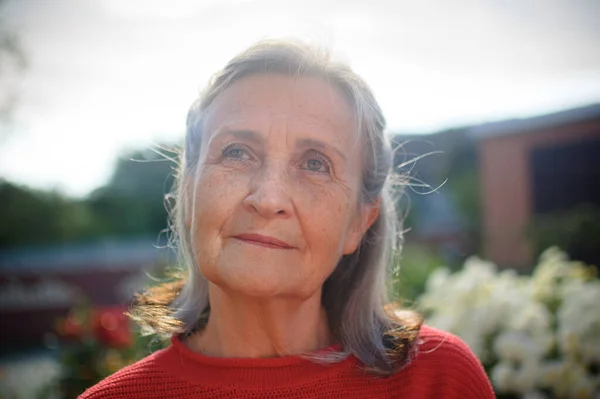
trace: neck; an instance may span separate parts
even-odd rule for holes
[[[261,298],[249,297],[226,291],[209,282],[209,294],[211,310],[208,322],[205,329],[186,340],[186,344],[191,350],[215,357],[258,358],[288,356],[315,351],[331,344],[330,336],[326,314],[321,304],[321,291],[304,301],[297,298]]]

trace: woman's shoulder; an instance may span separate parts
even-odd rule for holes
[[[404,380],[408,378],[417,390],[427,389],[428,394],[422,397],[439,397],[450,398],[454,397],[469,398],[494,398],[492,387],[480,361],[464,342],[458,337],[453,334],[423,324],[420,330],[419,337],[416,343],[411,360],[405,368],[398,373]]]
[[[464,371],[483,372],[483,368],[479,360],[463,340],[454,334],[425,325],[423,325],[420,331],[413,359],[413,363],[417,363],[420,367],[426,367],[431,364],[438,365],[442,363],[454,364],[453,370],[460,366]]]
[[[132,364],[121,369],[88,389],[78,397],[79,399],[124,398],[136,398],[140,397],[140,393],[149,392],[164,384],[169,377],[165,365],[168,362],[169,352],[173,350],[169,347],[158,351]]]
[[[420,330],[418,342],[418,353],[426,353],[438,358],[447,356],[452,357],[465,358],[469,360],[475,360],[479,365],[479,362],[473,353],[464,341],[457,336],[449,332],[432,327],[427,325],[423,325]]]

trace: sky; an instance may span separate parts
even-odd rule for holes
[[[448,128],[511,118],[525,117],[600,102],[600,0],[520,0],[392,1],[256,0],[4,0],[1,23],[19,36],[29,67],[16,76],[9,78],[19,97],[10,124],[3,124],[0,140],[0,177],[36,188],[55,189],[72,196],[84,196],[109,180],[116,158],[129,149],[143,148],[161,142],[179,140],[184,133],[186,111],[210,77],[240,50],[263,38],[293,36],[329,47],[338,58],[349,63],[371,86],[388,120],[388,132],[429,133]]]

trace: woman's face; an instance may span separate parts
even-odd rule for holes
[[[280,295],[305,299],[320,292],[321,285],[333,271],[341,256],[355,251],[366,228],[378,214],[376,207],[359,205],[359,192],[361,183],[362,149],[358,144],[353,113],[348,103],[339,91],[320,79],[308,77],[291,78],[281,74],[260,74],[246,77],[234,83],[219,95],[205,118],[200,158],[196,169],[186,183],[188,196],[187,219],[195,254],[202,273],[208,280],[226,290],[262,297]]]

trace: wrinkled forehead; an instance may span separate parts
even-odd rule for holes
[[[238,128],[251,128],[263,131],[273,129],[273,124],[284,125],[290,134],[316,136],[341,145],[343,150],[350,151],[356,148],[358,136],[357,122],[353,106],[341,90],[331,85],[321,78],[313,77],[290,77],[284,74],[268,73],[247,76],[233,83],[218,96],[207,110],[204,119],[204,132],[203,143],[225,125],[239,124]],[[255,126],[240,126],[245,124],[252,124]]]

